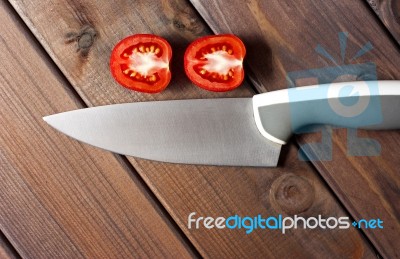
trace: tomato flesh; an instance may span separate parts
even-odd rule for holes
[[[242,65],[245,54],[245,48],[240,39],[233,35],[217,35],[215,36],[209,36],[201,38],[193,42],[188,48],[185,54],[185,70],[187,75],[193,83],[207,90],[214,91],[228,91],[237,87],[242,83],[244,76],[243,66]]]
[[[166,88],[170,80],[171,76],[169,69],[169,64],[172,54],[171,48],[167,41],[160,37],[154,35],[144,34],[139,34],[125,38],[115,46],[111,56],[110,66],[113,77],[123,86],[130,89],[148,93],[156,93],[161,91]]]

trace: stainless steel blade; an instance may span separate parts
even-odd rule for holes
[[[58,130],[76,139],[95,146],[121,154],[165,162],[193,164],[244,166],[277,166],[281,146],[264,138],[257,129],[253,115],[252,98],[230,98],[228,99],[214,99],[148,102],[111,105],[82,109],[44,117],[45,121]]]

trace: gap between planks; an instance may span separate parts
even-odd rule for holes
[[[316,172],[319,178],[325,185],[329,192],[334,198],[337,203],[342,207],[346,214],[350,215],[352,221],[354,220],[354,216],[353,215],[344,203],[340,200],[338,195],[336,194],[331,186],[321,174],[317,168],[314,163],[308,163],[311,168]],[[365,233],[362,229],[356,229],[368,243],[378,257],[382,257],[377,249],[370,239]],[[260,92],[258,88],[254,85],[253,81],[249,75],[248,76],[249,71],[247,69],[247,73],[245,76],[245,80],[254,92],[256,94],[260,94],[263,92]],[[189,0],[186,1],[193,6],[193,8],[201,18],[203,23],[207,26],[209,30],[213,32],[214,34],[218,34],[205,20],[199,11],[197,10],[195,5]],[[294,142],[296,147],[300,150],[300,144],[296,141],[292,141]],[[250,73],[251,75],[251,70]]]
[[[353,219],[357,211],[356,209],[352,208],[351,203],[340,200],[340,194],[334,192],[334,189],[339,190],[341,188],[335,188],[335,181],[329,181],[329,179],[325,178],[323,174],[319,170],[317,170],[321,168],[316,166],[318,165],[310,162],[310,166],[317,172],[321,180],[325,183],[328,188],[330,192],[335,198],[337,201]],[[386,27],[382,19],[379,18],[375,12],[372,11],[368,3],[364,2],[367,0],[362,0],[363,2],[371,12],[372,17],[374,17],[377,23],[383,30],[391,40],[399,51],[399,42],[395,38],[388,27]],[[379,256],[381,256],[377,249],[377,248],[365,231],[367,231],[363,229],[358,229],[359,233],[364,237],[374,250],[375,253]],[[252,71],[250,71],[251,74],[248,76],[251,80],[247,80],[253,84],[251,84],[256,93],[262,92],[252,83],[256,82],[251,79],[252,76]],[[206,23],[214,33],[219,33],[218,26],[216,27],[210,26],[206,21]],[[190,1],[200,15],[204,21],[206,20],[201,13],[196,7],[195,1]],[[300,148],[300,143],[297,141],[293,141],[296,143],[296,147]],[[203,7],[197,6],[201,8]]]
[[[133,180],[146,194],[150,202],[166,222],[169,227],[178,235],[178,237],[188,248],[192,253],[194,257],[198,258],[202,257],[199,252],[163,205],[142,177],[128,160],[126,156],[114,154],[115,157],[121,165],[124,168],[128,171]],[[90,104],[86,102],[74,88],[71,83],[60,69],[46,50],[11,4],[7,1],[5,4],[10,11],[23,27],[25,34],[27,34],[31,41],[32,45],[36,45],[36,50],[41,52],[53,69],[53,73],[55,73],[62,79],[62,83],[70,96],[70,98],[82,108],[88,108]],[[21,258],[18,252],[5,236],[0,229],[0,248],[2,244],[9,247],[11,252],[16,254],[16,258]]]
[[[342,206],[342,208],[343,208],[343,207]]]
[[[14,259],[21,258],[20,254],[19,254],[15,248],[5,235],[1,229],[0,230],[0,258],[5,259]]]

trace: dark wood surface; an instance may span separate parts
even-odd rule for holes
[[[0,39],[0,58],[2,62],[0,76],[0,100],[1,105],[0,116],[1,133],[0,142],[1,149],[0,156],[0,227],[21,256],[28,258],[85,258],[129,257],[133,255],[137,257],[190,257],[194,254],[177,232],[175,228],[158,204],[149,194],[146,188],[133,170],[120,158],[112,154],[76,142],[62,136],[48,127],[42,119],[44,115],[82,107],[71,91],[66,82],[15,15],[8,5],[0,2],[0,19],[3,27]]]
[[[113,103],[151,100],[238,96],[251,96],[253,92],[248,85],[226,94],[210,93],[193,86],[183,74],[181,61],[184,49],[194,38],[210,33],[202,23],[191,6],[186,1],[148,1],[146,5],[135,6],[131,12],[126,13],[126,6],[117,7],[113,4],[100,4],[96,1],[87,1],[84,6],[61,2],[44,16],[37,15],[45,9],[45,3],[28,1],[24,3],[12,2],[21,16],[46,48],[55,61],[87,104],[96,106]],[[353,228],[347,231],[295,231],[292,236],[284,236],[280,234],[260,231],[248,236],[243,231],[217,230],[187,230],[187,216],[192,212],[206,216],[228,216],[233,213],[244,215],[274,215],[280,213],[289,213],[281,208],[297,202],[294,212],[306,215],[342,215],[346,214],[309,164],[299,162],[296,158],[296,149],[293,145],[288,147],[280,168],[268,169],[192,166],[175,165],[152,162],[129,158],[129,160],[202,255],[213,257],[246,255],[251,256],[287,256],[297,254],[307,257],[311,255],[316,256],[323,251],[326,255],[341,254],[351,256],[356,255],[368,257],[372,254],[367,244]],[[166,91],[158,95],[146,95],[126,90],[115,83],[108,72],[108,54],[116,42],[125,36],[139,32],[154,33],[166,37],[174,48],[174,59],[176,63],[172,70],[175,77],[173,82]],[[68,44],[61,40],[69,31],[78,31],[89,22],[99,33],[87,57],[83,58],[74,45]],[[292,197],[288,197],[278,204],[271,204],[271,197],[278,195],[279,188],[272,189],[274,182],[281,183],[282,188],[291,186],[299,191]],[[65,21],[51,26],[53,32],[49,33],[49,20]],[[115,20],[112,24],[108,19],[113,11]]]
[[[0,75],[10,80],[1,83],[4,102],[25,107],[2,110],[2,120],[17,131],[6,132],[1,145],[6,147],[4,160],[5,169],[3,185],[6,189],[0,205],[8,211],[0,215],[0,223],[21,255],[47,257],[57,253],[78,256],[77,247],[87,256],[121,256],[129,254],[138,257],[189,257],[199,255],[209,257],[336,257],[374,258],[374,252],[365,237],[356,229],[327,231],[315,230],[298,230],[285,235],[276,232],[260,231],[247,235],[242,231],[222,230],[187,230],[187,216],[194,211],[200,216],[261,215],[289,214],[337,216],[348,215],[346,211],[364,213],[361,203],[354,209],[353,199],[346,203],[343,193],[332,194],[331,189],[338,191],[336,179],[330,180],[328,187],[312,164],[297,160],[298,147],[293,144],[284,147],[278,168],[246,168],[176,165],[154,162],[131,158],[125,159],[72,140],[49,128],[40,120],[41,116],[85,106],[152,100],[251,96],[255,93],[249,83],[230,93],[211,93],[197,88],[185,78],[182,66],[182,55],[189,42],[200,36],[209,34],[208,25],[215,31],[229,32],[234,29],[229,22],[239,10],[252,11],[239,18],[249,22],[247,34],[242,35],[250,51],[248,63],[253,84],[260,90],[266,85],[269,90],[285,87],[281,83],[287,64],[304,55],[302,46],[293,43],[300,38],[311,43],[316,42],[315,33],[308,36],[294,34],[291,40],[285,39],[292,28],[273,25],[263,14],[269,13],[255,1],[248,1],[246,8],[241,8],[241,2],[215,9],[212,2],[193,2],[208,24],[204,23],[190,3],[185,1],[120,1],[116,3],[93,1],[9,1],[57,65],[55,67],[27,35],[27,30],[14,19],[7,6],[3,6],[2,22],[7,24],[5,31],[11,35],[3,41],[2,60],[10,60],[10,65],[2,68]],[[111,49],[121,38],[134,33],[154,33],[167,38],[174,49],[173,81],[165,92],[155,95],[148,95],[126,90],[114,83],[108,70],[108,60]],[[389,234],[381,233],[382,243],[377,243],[374,232],[368,236],[383,255],[395,255],[393,236],[398,229],[394,227]],[[25,59],[33,61],[25,67],[17,66],[23,59],[14,61],[13,54],[6,46],[14,46],[18,42],[27,52]],[[79,41],[70,40],[72,35],[87,32],[86,28],[91,28],[93,43],[89,48],[79,48]],[[303,63],[297,61],[298,69],[312,68],[323,60],[315,57]],[[378,36],[376,40],[395,54],[381,30],[377,28]],[[378,199],[396,199],[395,194],[390,193],[384,198],[378,190],[376,199],[370,203],[369,214]],[[377,59],[389,73],[396,72],[391,61]],[[360,45],[371,38],[360,32],[354,37]],[[286,188],[296,190],[293,196],[285,196],[279,191]],[[23,96],[17,89],[17,85],[30,85]],[[260,63],[254,61],[255,50],[262,50]],[[300,25],[302,15],[288,12]],[[277,17],[285,11],[271,5]],[[262,24],[249,28],[254,17]],[[28,82],[28,74],[35,74],[34,84]],[[390,204],[386,207],[397,214],[399,209]],[[36,235],[45,241],[44,245],[32,239]],[[58,67],[67,78],[68,83],[57,72]],[[319,168],[320,173],[327,179],[331,170],[325,173]],[[330,35],[322,43],[330,42],[335,36]],[[331,14],[336,10],[331,6],[325,15]],[[27,160],[17,159],[23,154],[31,159]],[[31,229],[27,236],[22,234],[25,228]],[[61,190],[56,195],[52,196],[52,190]],[[390,162],[386,168],[396,170]],[[371,19],[372,31],[377,25]],[[336,27],[327,30],[337,34]],[[348,207],[344,208],[335,195]],[[206,15],[215,15],[211,21]],[[14,89],[11,96],[7,88]],[[34,111],[25,117],[26,111]],[[384,239],[393,238],[393,243]],[[399,135],[393,135],[396,142]],[[14,217],[21,217],[17,223]],[[268,40],[274,41],[270,47]],[[26,75],[19,79],[18,74]]]
[[[362,1],[297,1],[295,6],[281,1],[270,1],[262,3],[258,1],[231,1],[229,7],[220,1],[191,1],[215,33],[223,33],[230,32],[238,35],[250,46],[247,61],[249,69],[248,73],[260,92],[269,91],[289,87],[285,77],[291,72],[317,68],[338,67],[345,65],[372,62],[376,65],[378,78],[382,80],[391,79],[400,79],[400,54],[396,45],[377,22],[367,5]],[[399,191],[400,181],[400,151],[398,147],[400,143],[400,131],[374,132],[358,131],[360,137],[376,139],[381,145],[381,155],[374,157],[352,157],[347,154],[347,136],[345,130],[335,130],[332,134],[332,146],[333,156],[331,161],[318,161],[323,159],[315,149],[307,154],[319,158],[314,163],[320,173],[353,216],[356,219],[380,217],[386,224],[385,230],[377,231],[373,229],[365,230],[366,234],[384,256],[391,258],[400,256],[398,249],[400,242],[399,236],[400,232],[400,195]],[[318,82],[325,83],[330,76],[330,70],[321,70],[309,77],[294,83],[297,86]],[[348,32],[348,37],[345,60],[341,60],[338,32]],[[322,134],[307,134],[296,138],[300,144],[319,142]],[[366,42],[371,42],[373,50],[358,59],[351,59]],[[319,43],[337,60],[336,64],[319,55],[315,50]],[[344,80],[361,80],[366,77],[364,69],[360,74],[346,76],[346,67],[343,67]],[[242,17],[247,17],[245,24],[236,22]],[[385,1],[392,4],[397,1]]]

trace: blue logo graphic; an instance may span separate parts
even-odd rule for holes
[[[382,229],[384,228],[383,223],[385,222],[379,218],[375,219],[366,220],[368,219],[362,219],[357,222],[358,221],[353,221],[352,226],[356,228],[363,229]]]
[[[276,216],[270,216],[266,217],[259,214],[253,217],[247,216],[233,215],[226,218],[221,216],[217,217],[203,216],[195,217],[196,212],[191,212],[188,216],[188,229],[199,229],[203,227],[206,229],[222,229],[226,228],[232,230],[239,229],[244,229],[246,234],[249,234],[257,230],[279,230],[283,235],[289,231],[299,229],[314,229],[318,228],[327,230],[340,229],[348,229],[352,226],[356,228],[371,229],[383,229],[383,222],[380,218],[372,219],[360,219],[358,222],[356,221],[351,222],[348,216],[336,217],[325,217],[321,215],[318,215],[314,217],[307,217],[307,218],[297,215],[285,217],[280,214]]]
[[[301,134],[321,131],[321,142],[302,144],[298,155],[301,160],[313,161],[318,160],[327,161],[332,159],[332,127],[326,126],[316,126],[316,124],[333,124],[339,128],[348,128],[347,133],[347,155],[352,156],[376,156],[380,154],[380,143],[373,139],[357,137],[357,128],[370,125],[379,124],[382,120],[381,106],[377,82],[376,65],[371,62],[360,64],[347,64],[341,65],[319,44],[314,50],[335,64],[335,66],[291,72],[286,75],[289,86],[289,95],[292,129],[294,133]],[[346,52],[348,34],[341,31],[339,35],[342,63],[344,63]],[[357,59],[372,49],[372,45],[369,41],[349,61]],[[317,87],[311,88],[297,88],[296,83],[302,80],[314,81]],[[339,84],[334,87],[331,84],[344,81],[360,81],[356,83]],[[307,101],[309,99],[315,101]]]

